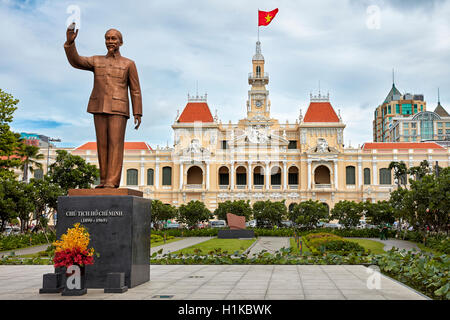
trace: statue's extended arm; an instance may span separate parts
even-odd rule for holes
[[[76,68],[85,70],[94,71],[93,57],[84,57],[79,55],[76,49],[75,42],[74,40],[77,36],[79,29],[74,33],[74,29],[68,28],[67,31],[67,39],[64,45],[65,52],[69,62],[72,66]]]
[[[129,69],[129,77],[128,81],[130,89],[131,101],[132,103],[133,113],[135,121],[135,129],[137,129],[140,125],[142,114],[142,98],[139,80],[136,66],[134,62],[132,62]]]

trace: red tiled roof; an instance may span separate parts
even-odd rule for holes
[[[445,149],[445,148],[436,143],[432,142],[400,142],[396,143],[384,142],[380,142],[378,143],[364,143],[362,147],[362,149],[366,150],[377,149]]]
[[[124,149],[127,150],[154,150],[145,142],[124,142]],[[88,142],[76,148],[75,150],[97,150],[97,143],[95,142]]]
[[[198,121],[203,122],[214,122],[213,118],[207,103],[203,102],[189,102],[184,109],[179,118],[177,122],[190,123]]]
[[[332,106],[329,102],[310,102],[310,104],[303,120],[305,122],[339,122],[339,119]]]

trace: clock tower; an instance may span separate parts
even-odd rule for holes
[[[264,58],[261,52],[261,44],[259,40],[256,43],[256,52],[252,59],[253,71],[248,74],[248,81],[251,86],[250,90],[248,91],[247,110],[247,120],[250,122],[262,122],[270,120],[270,101],[268,98],[269,92],[265,87],[269,81],[269,76],[264,70],[264,65],[265,63]]]

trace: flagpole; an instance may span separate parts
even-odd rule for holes
[[[258,10],[258,17],[257,22],[258,20],[258,29],[257,36],[257,40],[259,43],[259,7]]]

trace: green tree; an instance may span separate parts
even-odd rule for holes
[[[51,182],[59,185],[63,190],[66,195],[69,189],[82,188],[89,188],[96,180],[99,176],[99,171],[97,167],[86,162],[82,157],[71,154],[64,150],[57,150],[57,157],[55,162],[51,166],[48,174]]]
[[[265,201],[258,201],[253,204],[253,213],[254,217],[257,221],[258,226],[262,225],[263,226],[273,228],[271,227],[280,225],[283,218],[287,216],[287,209],[284,201],[272,202],[269,200]]]
[[[164,204],[162,201],[158,200],[152,200],[151,207],[151,220],[156,228],[159,228],[160,221],[164,221],[176,218],[177,216],[177,211],[175,207],[169,204]]]
[[[370,222],[372,224],[380,226],[387,223],[391,224],[395,221],[394,208],[391,203],[392,202],[386,201],[381,201],[374,203],[367,201],[360,204],[364,211],[365,216]]]
[[[295,205],[292,210],[289,214],[289,219],[297,224],[305,227],[308,229],[312,229],[317,226],[321,219],[328,219],[328,210],[327,206],[322,203],[318,201],[308,200]]]
[[[36,179],[32,178],[30,181],[30,185],[32,188],[34,195],[33,195],[35,203],[35,212],[36,218],[38,222],[37,227],[41,226],[45,228],[46,221],[53,216],[57,209],[57,198],[64,195],[64,190],[60,186],[55,183],[52,183],[49,177],[46,174],[43,179]]]
[[[405,163],[402,161],[400,162],[394,161],[389,164],[389,170],[393,170],[394,178],[396,179],[398,188],[399,188],[402,183],[405,187],[407,183],[407,176],[408,170]]]
[[[18,198],[14,195],[18,192],[18,182],[13,175],[6,175],[0,177],[0,233],[4,230],[7,222],[17,217],[16,208],[16,204],[15,199]]]
[[[331,211],[331,219],[338,219],[340,224],[344,225],[345,228],[356,227],[359,223],[360,218],[361,219],[362,215],[363,207],[359,204],[353,201],[343,200],[335,204],[334,208]]]
[[[419,180],[426,175],[430,174],[430,166],[428,161],[427,160],[423,160],[420,164],[421,165],[409,168],[408,172],[409,174],[414,176],[415,178],[415,180]]]
[[[400,213],[403,218],[416,228],[424,232],[428,226],[436,231],[448,231],[449,219],[450,197],[450,168],[448,167],[441,170],[438,177],[434,173],[422,175],[417,181],[410,179],[410,190],[403,191],[401,199],[398,193],[391,193],[391,197],[390,201],[402,209]]]
[[[20,156],[21,160],[20,168],[23,172],[23,181],[28,181],[28,170],[32,173],[34,172],[34,166],[42,170],[42,164],[35,160],[40,160],[44,159],[44,155],[40,153],[38,147],[32,145],[28,145],[20,140],[17,154]]]
[[[191,200],[188,204],[183,204],[179,207],[179,211],[178,220],[180,222],[185,223],[190,227],[196,228],[198,223],[208,221],[212,216],[211,212],[208,210],[203,202],[196,200]]]
[[[251,219],[253,211],[249,200],[245,201],[243,200],[227,201],[223,202],[219,203],[218,208],[214,211],[214,215],[220,220],[226,220],[226,214],[231,213],[240,216],[244,216],[248,222]]]
[[[20,220],[21,224],[21,231],[23,232],[27,231],[29,226],[29,222],[32,218],[31,214],[35,211],[35,203],[34,194],[32,186],[24,182],[18,182],[18,192],[15,194],[16,210],[17,215]]]
[[[20,164],[20,160],[15,154],[17,146],[17,142],[19,135],[12,132],[9,125],[13,119],[13,114],[17,108],[17,104],[19,103],[19,100],[15,99],[12,95],[7,93],[0,89],[0,171],[0,175],[6,174],[2,171],[8,171],[10,168],[18,166]]]

